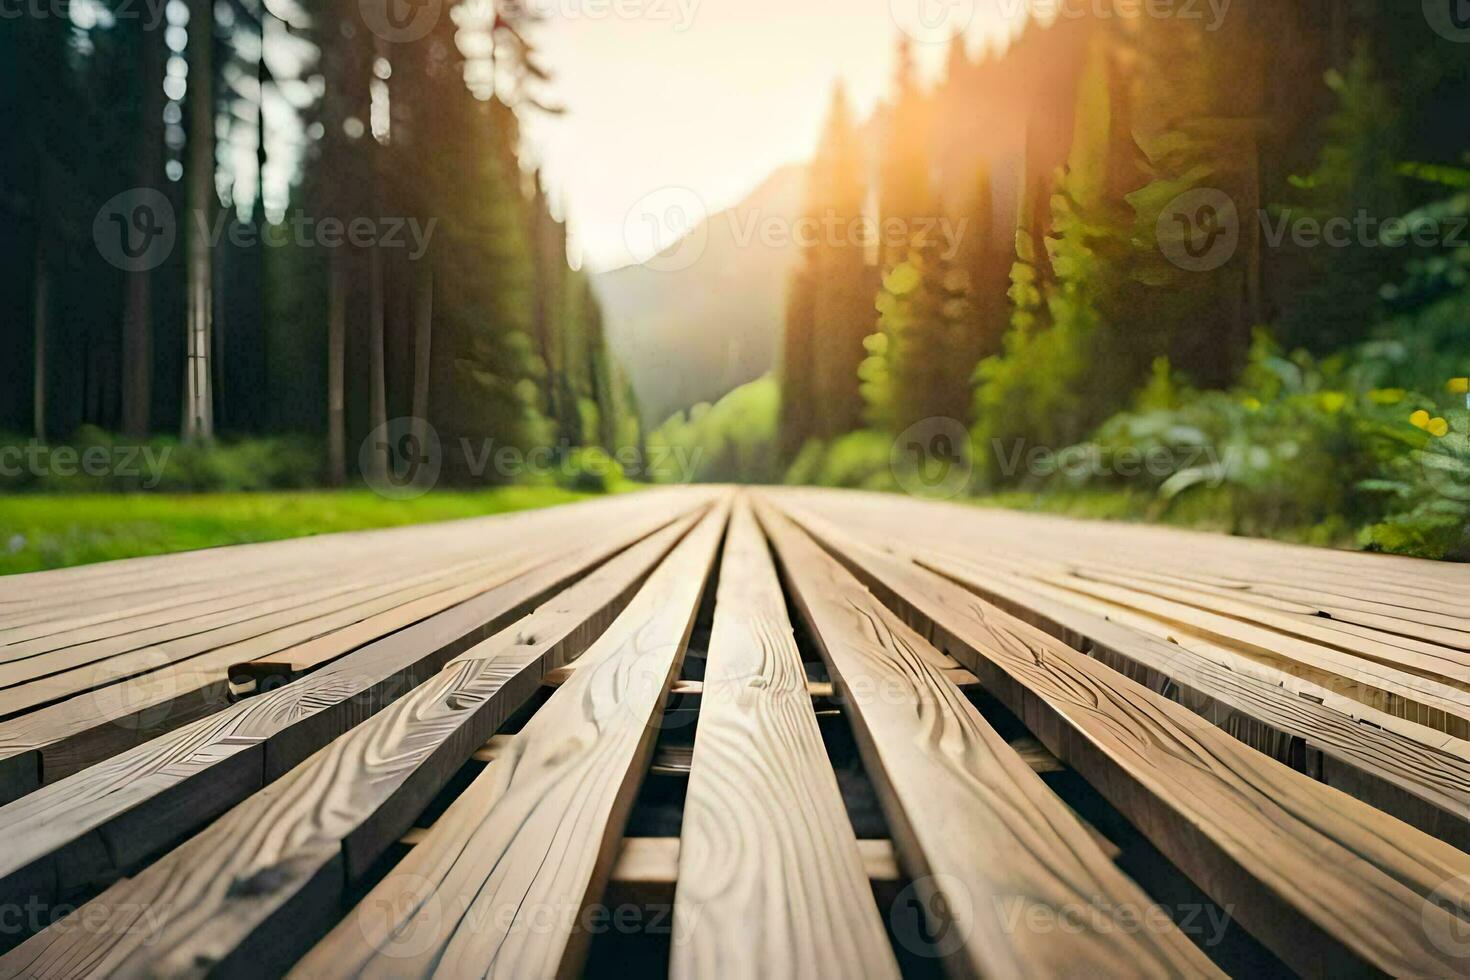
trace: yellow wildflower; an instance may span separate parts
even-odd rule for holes
[[[1409,420],[1411,424],[1420,429],[1426,429],[1430,423],[1431,417],[1427,411],[1421,409],[1415,412],[1411,415]]]
[[[1470,378],[1464,377],[1460,377],[1449,380],[1447,387],[1449,392],[1455,394],[1470,394]]]
[[[1436,437],[1443,437],[1449,432],[1449,426],[1447,421],[1442,417],[1436,417],[1431,420],[1426,427],[1427,431],[1432,435]]]

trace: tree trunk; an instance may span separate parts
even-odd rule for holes
[[[434,277],[433,268],[425,257],[425,264],[419,272],[417,292],[414,313],[414,367],[412,401],[412,413],[419,447],[423,446],[427,440],[429,404],[429,393]]]
[[[148,435],[151,409],[152,339],[152,271],[140,271],[129,274],[123,325],[122,415],[121,426],[123,434],[130,439],[141,440]],[[162,125],[162,45],[160,37],[150,33],[143,37],[142,70],[143,99],[139,137],[136,151],[138,187],[157,187],[163,142]]]
[[[332,250],[330,258],[328,315],[328,398],[327,411],[330,473],[329,478],[332,486],[342,486],[345,481],[345,347],[346,325],[345,273],[342,250]]]
[[[33,311],[34,345],[33,414],[35,438],[43,442],[46,438],[47,358],[47,325],[49,314],[49,280],[44,232],[38,231],[34,271],[34,304]],[[38,223],[42,216],[38,214]]]
[[[187,440],[210,440],[214,433],[210,357],[212,317],[212,273],[208,235],[215,191],[214,185],[213,12],[212,0],[192,0],[188,27],[190,126],[188,137],[187,212],[185,223],[188,302],[183,436]]]
[[[386,424],[385,339],[384,319],[385,313],[384,274],[381,250],[375,245],[369,249],[370,282],[368,335],[369,355],[370,429],[376,436]],[[388,444],[374,437],[367,476],[371,480],[386,479]]]

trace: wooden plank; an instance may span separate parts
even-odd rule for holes
[[[954,934],[964,939],[945,961],[951,972],[979,976],[1024,976],[1054,974],[1140,975],[1219,975],[1211,963],[1173,926],[1125,930],[1119,915],[1136,916],[1151,900],[1113,865],[1074,815],[984,721],[972,705],[918,653],[929,645],[881,605],[847,572],[784,517],[762,505],[759,517],[778,553],[797,605],[850,708],[848,713],[868,775],[877,789],[898,853],[935,934]],[[1006,928],[1007,909],[1021,922],[1058,922],[1058,915],[1080,912],[1076,929]]]
[[[1452,975],[1470,969],[1470,958],[1435,938],[1455,934],[1466,925],[1450,909],[1465,909],[1470,895],[1470,856],[1253,751],[1176,705],[928,571],[859,545],[802,509],[800,520],[843,555],[891,603],[928,630],[937,644],[969,662],[988,691],[1004,702],[1057,757],[1080,773],[1167,856],[1260,940],[1300,972],[1317,975],[1378,970],[1395,975]]]
[[[805,674],[772,560],[745,498],[736,501],[725,543],[684,818],[674,930],[682,938],[672,951],[671,976],[762,977],[783,963],[794,972],[818,977],[897,976],[897,964],[863,872],[861,855],[812,708]],[[767,923],[767,928],[751,930],[750,922]]]
[[[1377,659],[1346,650],[1303,640],[1225,615],[1124,587],[1076,576],[1035,575],[1038,581],[1139,611],[1171,623],[1189,633],[1230,645],[1246,655],[1302,677],[1372,707],[1460,738],[1470,737],[1470,673],[1464,668],[1404,652],[1391,660],[1384,650]]]
[[[973,593],[1192,710],[1246,744],[1306,772],[1464,850],[1470,850],[1470,743],[1378,710],[1297,675],[1292,675],[1127,608],[1010,574],[986,553],[961,559],[936,549],[912,519],[901,536],[895,534],[891,516],[881,528],[862,519],[862,512],[844,506],[850,494],[820,494],[822,512],[834,514],[846,528],[862,526],[862,539],[880,551],[912,560],[960,584]],[[801,501],[804,514],[815,517],[806,494],[783,495],[781,500]],[[963,537],[951,532],[947,542]]]
[[[627,604],[641,582],[688,530],[693,520],[682,520],[628,550],[508,629],[478,645],[395,704],[335,740],[268,789],[250,797],[191,840],[136,875],[116,884],[77,914],[111,915],[114,927],[124,923],[112,909],[137,909],[134,918],[103,935],[58,926],[41,933],[13,955],[14,963],[93,961],[120,975],[179,975],[206,971],[230,972],[247,964],[284,969],[337,919],[336,902],[404,832],[480,744],[534,693],[547,666],[580,654]],[[145,907],[155,909],[146,931],[139,927]]]
[[[676,885],[680,879],[681,837],[630,837],[623,840],[611,873],[606,904],[615,908],[627,902],[654,904],[673,903],[677,913]],[[875,889],[896,885],[902,877],[891,841],[884,839],[863,839],[856,842],[865,878]],[[766,960],[764,975],[776,974],[782,966],[797,967],[798,962],[785,960]],[[885,960],[877,965],[884,968],[893,957],[885,942]],[[865,972],[860,970],[844,976],[865,976]],[[747,930],[752,919],[747,916],[744,920]],[[683,944],[684,933],[675,931]]]
[[[299,604],[287,599],[288,608],[277,610],[274,603],[263,604],[259,615],[184,637],[106,655],[94,662],[92,653],[64,650],[0,667],[0,718],[7,719],[68,698],[179,666],[182,670],[223,676],[229,664],[340,632],[351,634],[351,628],[426,597],[469,598],[460,588],[471,582],[471,595],[488,590],[544,561],[518,551],[504,558],[477,561],[462,569],[427,573],[396,583],[390,575],[374,585],[355,589],[350,585],[336,591],[328,598]]]
[[[524,578],[368,646],[294,684],[243,702],[0,809],[0,831],[9,845],[0,855],[0,900],[48,904],[126,873],[298,764],[322,746],[439,672],[445,664],[554,597],[591,567],[613,556],[668,520],[662,514],[626,528],[607,541],[583,543],[575,555],[553,562]]]
[[[224,708],[231,702],[224,670],[239,652],[226,648],[98,688],[0,724],[0,782],[21,789],[54,781]],[[703,492],[659,492],[648,495],[652,508],[634,503],[636,495],[617,498],[617,505],[599,504],[596,509],[583,506],[547,510],[529,526],[542,537],[546,560],[558,558],[558,549],[574,550],[588,539],[606,538],[605,528],[626,525],[647,529],[660,507],[668,507],[668,518],[687,511],[708,496]],[[555,523],[556,513],[577,517],[559,528]]]
[[[1434,730],[1382,713],[1306,679],[1265,668],[1197,638],[1181,636],[1167,624],[1100,601],[1080,608],[1040,583],[1022,581],[930,555],[915,554],[917,563],[958,583],[975,594],[1195,712],[1245,744],[1309,774],[1463,850],[1470,850],[1470,745]]]
[[[622,615],[584,657],[571,678],[555,692],[514,739],[510,750],[489,768],[358,908],[292,970],[299,977],[464,975],[495,976],[570,976],[579,972],[589,935],[577,926],[606,885],[624,825],[652,749],[666,692],[681,662],[729,510],[723,501],[658,569]]]
[[[1340,551],[1157,526],[1061,518],[992,508],[959,508],[947,503],[837,490],[782,490],[785,499],[802,501],[810,509],[882,529],[945,550],[959,550],[972,557],[990,553],[1024,552],[1061,558],[1089,555],[1113,559],[1137,568],[1155,568],[1188,577],[1206,574],[1252,590],[1302,589],[1394,617],[1453,627],[1460,633],[1470,632],[1470,566],[1408,558]]]

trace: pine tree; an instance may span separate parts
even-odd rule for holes
[[[811,270],[804,267],[795,274],[788,290],[782,359],[779,368],[780,394],[780,414],[778,446],[782,461],[792,459],[805,443],[816,435],[817,400],[814,381],[816,372],[814,358],[815,298],[816,285],[811,276]]]
[[[931,106],[920,86],[914,61],[912,43],[905,38],[899,45],[894,97],[892,103],[884,109],[881,152],[880,221],[880,266],[885,272],[906,259],[914,236],[924,228],[926,220],[937,216],[937,206],[930,167],[929,148],[931,141]]]
[[[815,219],[816,239],[805,247],[804,259],[812,288],[812,396],[816,399],[814,423],[816,435],[828,439],[859,427],[862,419],[862,404],[856,371],[864,356],[863,339],[871,329],[874,282],[867,263],[866,244],[860,232],[866,188],[863,173],[863,155],[841,84],[835,88],[823,137],[811,169],[808,213]]]
[[[865,342],[869,355],[859,369],[869,424],[895,433],[929,418],[968,419],[971,400],[969,371],[962,365],[974,363],[974,314],[968,299],[971,284],[964,270],[943,257],[942,248],[936,242],[912,249],[907,259],[886,275],[878,298],[879,330]]]

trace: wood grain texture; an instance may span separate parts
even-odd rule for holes
[[[1309,976],[1376,970],[1394,975],[1453,976],[1470,968],[1462,948],[1442,942],[1466,926],[1440,903],[1464,910],[1470,892],[1470,856],[1247,748],[1186,710],[924,569],[888,558],[841,535],[829,524],[801,509],[796,515],[856,566],[957,658],[968,660],[986,688],[1016,713],[1054,754],[1086,778],[1166,855],[1293,968]]]
[[[783,498],[830,517],[881,550],[916,561],[1204,716],[1246,744],[1347,791],[1462,849],[1470,849],[1470,742],[1408,719],[1405,701],[1385,705],[1389,712],[1364,702],[1359,682],[1312,673],[1270,651],[1250,652],[1131,607],[1045,582],[1015,569],[1017,553],[999,554],[992,545],[955,526],[937,530],[914,515],[908,503],[879,507],[862,495],[796,492]],[[1190,584],[1206,579],[1240,601],[1263,594],[1282,611],[1310,609],[1300,598],[1313,593],[1300,586],[1270,585],[1220,577],[1213,560],[1189,565]],[[1070,521],[1074,554],[1082,550],[1094,526]],[[1150,569],[1132,568],[1128,574],[1148,579],[1168,578]],[[969,512],[957,511],[955,523],[964,524]],[[1329,625],[1337,621],[1312,615],[1313,622]],[[1116,568],[1122,559],[1116,553],[1107,560]]]
[[[1151,900],[1110,862],[1081,823],[919,651],[930,646],[869,594],[860,583],[784,517],[764,505],[757,510],[779,556],[796,603],[844,697],[868,774],[877,787],[899,856],[935,935],[963,937],[945,961],[951,973],[980,976],[1079,974],[1111,976],[1218,976],[1212,964],[1174,926],[1124,930],[1119,915],[1137,915]],[[1056,927],[1064,917],[1081,919],[1077,929]]]
[[[920,565],[953,580],[979,596],[1195,712],[1245,744],[1347,792],[1463,850],[1470,850],[1470,745],[1445,734],[1372,709],[1303,678],[1260,667],[1228,650],[1183,636],[1160,623],[1106,603],[1070,604],[1065,593],[928,553],[905,552]]]
[[[260,605],[244,620],[223,625],[202,621],[196,634],[100,655],[77,648],[26,659],[0,668],[0,718],[10,718],[62,700],[133,679],[161,675],[177,665],[185,671],[223,676],[230,664],[283,650],[340,632],[350,634],[353,627],[418,600],[443,594],[464,597],[488,590],[535,565],[537,560],[517,552],[506,558],[468,563],[467,567],[411,575],[401,582],[386,574],[379,583],[359,585],[351,582],[337,588],[329,598],[303,602],[295,597]],[[473,583],[470,594],[463,594],[461,586]]]
[[[729,511],[724,501],[690,533],[523,730],[429,833],[338,927],[294,968],[295,977],[380,976],[576,976],[591,935],[580,927],[585,912],[603,893],[635,793],[647,766],[667,689],[681,662]]]
[[[679,862],[672,977],[896,977],[897,966],[863,869],[862,859],[813,711],[805,674],[771,557],[744,497],[735,503],[723,555],[712,636],[706,662],[700,714],[684,814]]]
[[[618,556],[516,624],[475,647],[393,705],[338,738],[267,789],[244,801],[201,833],[137,875],[116,884],[75,914],[109,918],[112,928],[100,935],[60,926],[46,930],[0,962],[0,973],[13,962],[34,976],[49,975],[39,964],[91,964],[88,970],[113,976],[198,976],[284,970],[336,921],[339,898],[407,829],[447,781],[505,719],[532,697],[547,666],[580,654],[625,606],[638,586],[692,525],[683,519]],[[119,910],[137,910],[131,920]]]
[[[247,700],[0,808],[0,832],[10,845],[0,853],[0,900],[53,902],[126,873],[295,766],[318,749],[439,672],[444,665],[544,603],[550,603],[590,567],[607,560],[668,521],[662,513],[624,527],[606,540],[584,542],[577,552],[476,599],[370,645],[293,684]]]
[[[215,649],[186,660],[124,678],[109,674],[104,685],[0,723],[0,775],[6,785],[22,792],[66,776],[227,707],[231,701],[225,672],[240,650]],[[655,491],[639,502],[635,495],[514,517],[533,522],[526,534],[542,537],[542,558],[549,562],[563,551],[575,551],[588,541],[607,540],[621,526],[650,528],[696,506],[709,495],[702,491]],[[502,518],[486,519],[486,528],[496,532],[513,526]],[[319,550],[334,549],[338,535],[313,540]],[[470,529],[463,527],[427,528],[435,536]],[[407,547],[411,539],[398,533],[390,539],[396,547]],[[393,555],[378,555],[377,563],[393,565]],[[305,628],[294,638],[309,640],[314,631]],[[496,589],[470,600],[462,604],[474,606]],[[498,547],[493,539],[479,545],[493,551]],[[479,522],[460,522],[479,527]]]
[[[1409,624],[1404,632],[1429,641],[1435,637],[1428,627],[1446,628],[1460,638],[1470,633],[1470,566],[1419,559],[1341,551],[1150,525],[1062,518],[991,508],[956,508],[951,504],[894,496],[831,490],[804,490],[788,492],[828,515],[875,526],[973,557],[989,553],[1029,553],[1061,558],[1094,557],[1138,569],[1153,569],[1178,579],[1211,581],[1244,595],[1287,596],[1330,610],[1369,612]]]

